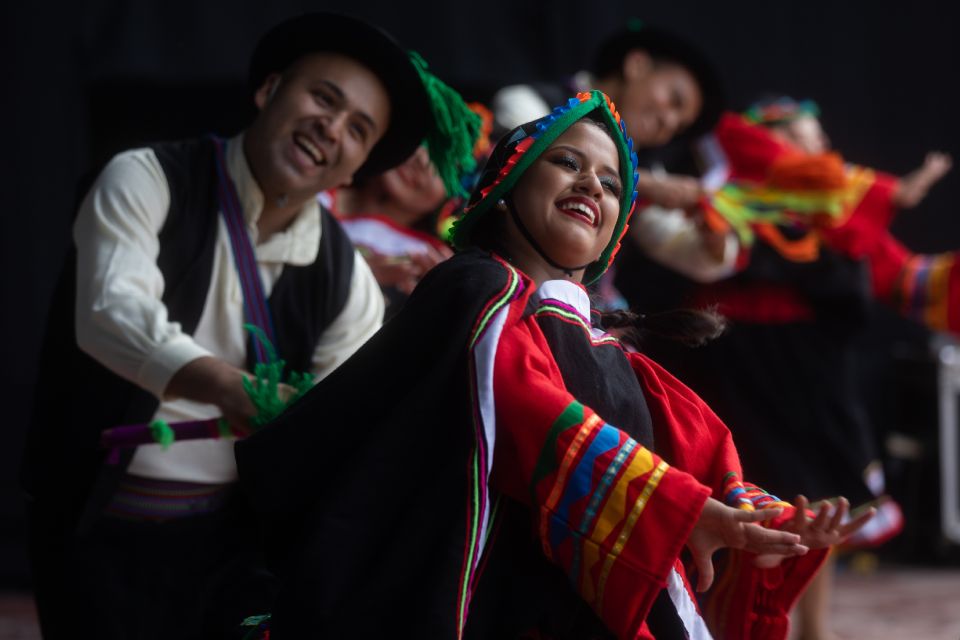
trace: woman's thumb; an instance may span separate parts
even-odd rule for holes
[[[692,556],[698,572],[697,591],[704,592],[708,590],[712,584],[714,577],[714,569],[712,563],[712,553],[707,551],[699,551]]]

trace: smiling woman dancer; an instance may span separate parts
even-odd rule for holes
[[[602,275],[615,255],[634,201],[635,157],[614,106],[602,92],[580,93],[544,118],[513,130],[499,142],[453,235],[460,253],[428,273],[396,318],[351,359],[275,423],[236,447],[241,482],[266,533],[268,555],[282,585],[271,622],[271,637],[380,637],[392,633],[421,638],[710,638],[692,597],[679,556],[688,547],[704,590],[712,583],[711,553],[724,546],[773,556],[757,570],[753,554],[741,554],[741,577],[770,572],[777,580],[747,580],[753,587],[738,596],[752,614],[730,637],[785,638],[787,607],[822,561],[824,548],[861,525],[819,515],[816,520],[739,480],[739,461],[727,429],[699,398],[642,354],[627,353],[616,338],[593,327],[585,285]]]

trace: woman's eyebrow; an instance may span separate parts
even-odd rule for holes
[[[582,159],[585,159],[585,153],[579,149],[570,145],[560,144],[552,147],[552,149],[563,149],[568,151],[576,155]]]
[[[560,144],[552,146],[552,149],[563,149],[576,155],[582,159],[586,159],[586,154],[578,148],[568,145]],[[608,165],[604,165],[600,168],[605,172],[612,174],[619,179],[619,172]]]

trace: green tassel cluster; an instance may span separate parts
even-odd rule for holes
[[[260,328],[251,324],[243,325],[264,348],[268,356],[268,363],[256,363],[253,379],[243,379],[244,389],[257,411],[257,415],[249,421],[256,429],[276,419],[286,408],[309,390],[313,384],[313,376],[308,373],[292,372],[286,384],[294,389],[287,397],[282,397],[279,389],[285,364],[283,360],[279,359],[273,346]]]
[[[410,58],[419,75],[427,93],[434,121],[428,132],[425,142],[430,158],[450,197],[468,197],[462,182],[462,176],[477,167],[473,151],[481,130],[482,118],[468,107],[459,94],[430,72],[427,64],[418,53],[411,51]]]

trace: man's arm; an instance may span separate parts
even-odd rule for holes
[[[104,169],[82,203],[74,228],[77,257],[76,337],[80,348],[117,374],[161,398],[177,396],[220,406],[228,417],[254,413],[241,385],[242,371],[220,360],[182,331],[179,323],[171,321],[162,299],[165,283],[156,262],[160,249],[158,234],[165,221],[170,202],[169,188],[162,169],[151,149],[140,149],[117,155]]]
[[[354,265],[349,295],[343,309],[323,333],[314,351],[312,362],[312,372],[318,381],[326,377],[366,342],[381,326],[384,313],[384,299],[378,284],[365,260],[358,253],[354,251]]]

